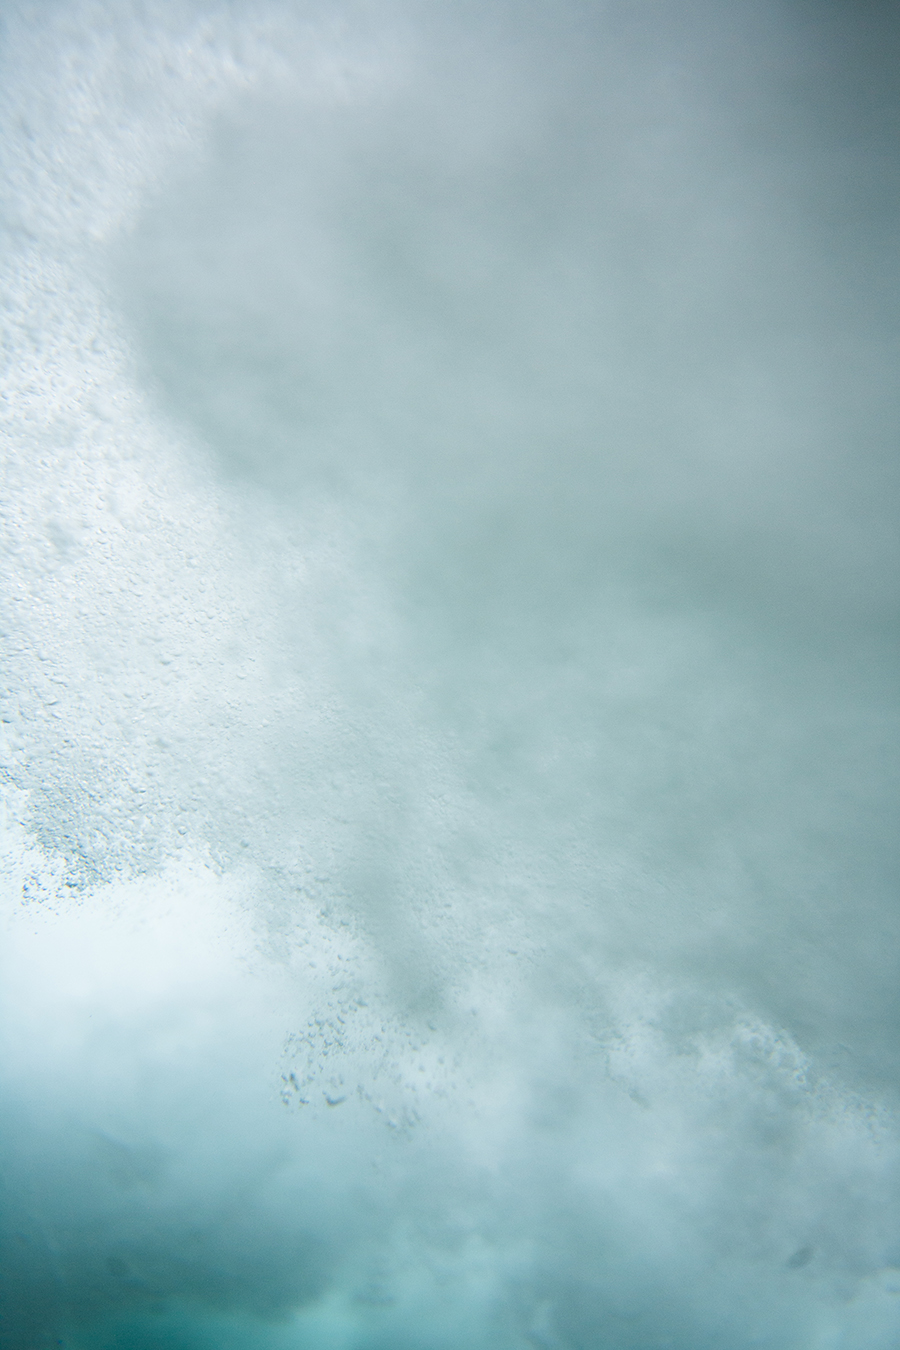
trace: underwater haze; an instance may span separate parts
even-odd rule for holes
[[[898,900],[900,16],[890,0],[6,0],[0,15],[3,206],[2,936],[0,943],[0,1347],[18,1350],[895,1350],[900,1343],[900,913]]]

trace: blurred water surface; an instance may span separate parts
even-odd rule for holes
[[[749,3],[225,4],[72,4],[9,7],[3,60],[6,415],[4,431],[4,873],[2,987],[4,1347],[108,1350],[387,1350],[893,1347],[900,1333],[897,1124],[897,71],[900,29],[889,6]]]

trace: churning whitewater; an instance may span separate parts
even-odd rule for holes
[[[785,0],[420,0],[9,1],[2,16],[3,237],[2,934],[0,938],[0,1346],[16,1350],[891,1350],[900,1342],[900,1215],[897,843],[897,224],[900,25],[888,7]]]

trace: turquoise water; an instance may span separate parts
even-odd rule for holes
[[[3,1350],[892,1350],[900,1340],[897,937],[897,61],[900,27],[888,5],[644,2],[112,4],[8,4],[3,16],[4,294],[3,919],[0,1033]]]

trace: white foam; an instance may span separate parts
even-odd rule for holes
[[[788,411],[758,412],[781,378],[692,300],[709,267],[725,292],[742,266],[755,278],[759,341],[778,330],[781,303],[756,232],[771,227],[783,261],[812,228],[783,217],[776,192],[724,227],[734,185],[710,163],[722,154],[746,185],[760,181],[738,117],[671,75],[672,61],[710,75],[702,45],[662,27],[653,42],[625,11],[565,14],[450,11],[70,3],[11,15],[3,84],[8,184],[3,755],[9,789],[5,807],[0,1070],[9,1104],[14,1345],[141,1345],[164,1335],[226,1345],[645,1346],[888,1346],[896,1336],[896,1129],[890,1100],[892,975],[884,749],[897,724],[873,601],[859,622],[851,598],[884,561],[882,503],[867,514],[873,547],[822,523],[813,482],[835,520],[857,477],[882,482],[868,462],[829,490],[809,473],[809,446],[828,419],[802,382],[816,324],[799,344]],[[748,69],[762,81],[770,20],[797,71],[794,29],[761,6],[748,17]],[[713,5],[712,47],[728,51],[729,17]],[[843,641],[822,639],[820,618],[833,600]],[[849,582],[842,592],[822,560],[832,547]],[[684,324],[686,351],[654,331]]]

